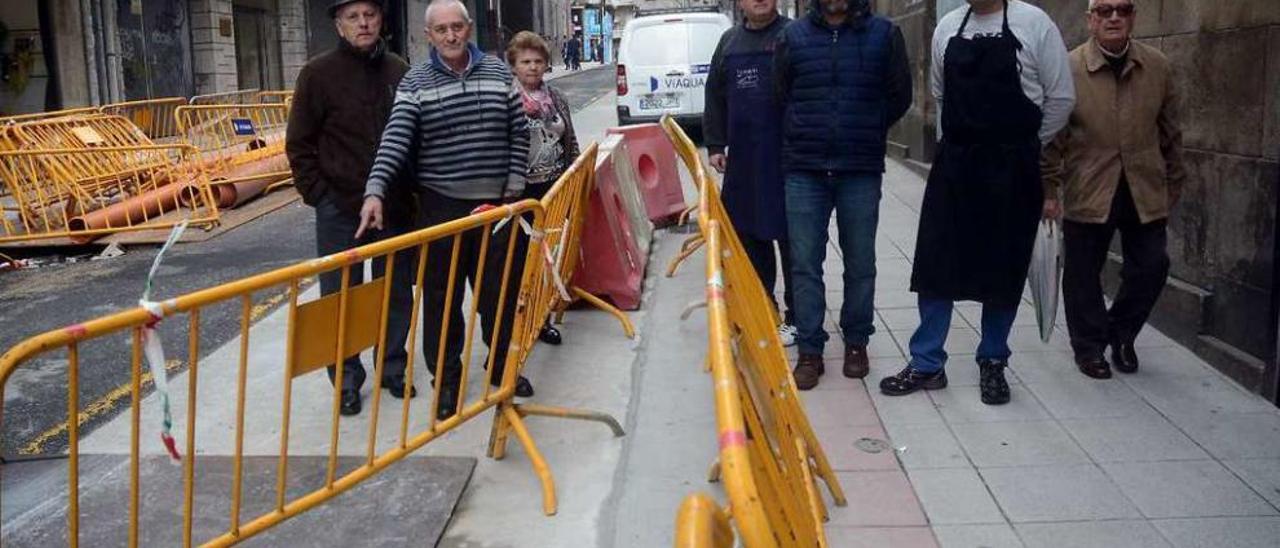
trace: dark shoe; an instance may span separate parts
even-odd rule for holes
[[[821,354],[813,354],[801,353],[793,373],[794,380],[796,385],[799,390],[810,390],[818,385],[820,376],[824,374],[825,368]]]
[[[922,372],[909,365],[895,375],[883,378],[879,385],[881,392],[886,395],[893,396],[900,396],[910,394],[922,389],[929,390],[935,390],[945,388],[948,383],[945,370],[940,370],[934,373],[928,373]]]
[[[562,335],[557,329],[548,323],[541,328],[538,338],[541,342],[551,345],[560,345],[562,342]]]
[[[388,389],[393,397],[403,400],[406,387],[405,380],[403,376],[392,377],[384,378],[382,382],[382,387]],[[409,397],[413,398],[417,396],[416,387],[409,385],[408,388]]]
[[[441,386],[436,414],[438,420],[445,420],[455,415],[457,404],[457,388],[450,384],[445,384]]]
[[[1096,379],[1108,379],[1112,377],[1110,365],[1104,358],[1099,356],[1090,358],[1075,357],[1075,362],[1082,373],[1087,376]]]
[[[1139,361],[1132,343],[1112,343],[1112,360],[1116,369],[1122,373],[1131,374],[1137,372],[1139,365]]]
[[[869,362],[866,349],[866,345],[846,345],[845,350],[843,368],[843,375],[849,378],[864,378],[869,372]]]
[[[515,386],[515,396],[525,398],[534,396],[534,390],[530,382],[527,378],[522,375],[517,378]],[[501,378],[499,375],[495,375],[491,382],[492,386],[497,387],[501,385]]]
[[[359,414],[362,407],[360,394],[358,390],[345,389],[341,391],[340,404],[340,414],[346,416],[350,416]]]
[[[981,402],[990,405],[999,405],[1008,403],[1011,399],[1009,387],[1003,373],[1008,363],[1001,361],[984,359],[978,361],[980,373]]]

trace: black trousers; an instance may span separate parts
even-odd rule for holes
[[[403,376],[407,361],[406,345],[413,302],[412,286],[416,269],[416,254],[411,251],[402,251],[396,255],[392,271],[390,300],[388,304],[388,322],[385,343],[387,349],[384,361],[384,379]],[[322,198],[316,207],[316,240],[318,256],[324,256],[405,233],[409,227],[408,221],[388,219],[384,229],[367,232],[359,241],[353,237],[359,224],[358,214],[343,211],[332,199]],[[358,354],[344,360],[343,375],[343,388],[359,390],[366,379],[366,372]],[[340,291],[342,271],[338,269],[318,275],[322,296]],[[353,287],[364,282],[364,263],[350,265],[349,287]],[[385,259],[375,259],[372,266],[373,278],[385,276]],[[329,366],[328,372],[331,382],[336,370],[335,366]]]
[[[498,382],[503,374],[519,289],[520,260],[513,259],[505,302],[499,303],[510,233],[515,222],[509,222],[490,236],[482,268],[484,275],[477,286],[477,274],[483,242],[483,229],[469,230],[461,236],[452,298],[447,311],[445,305],[450,279],[449,274],[454,238],[450,237],[435,241],[429,247],[424,284],[422,316],[423,350],[426,361],[434,375],[439,354],[441,329],[447,319],[449,327],[445,342],[442,383],[446,386],[459,382],[462,366],[461,355],[466,339],[466,318],[471,309],[463,309],[464,289],[470,287],[477,304],[484,344],[490,345],[489,354],[494,363],[493,382]],[[420,219],[423,226],[431,226],[465,217],[477,207],[495,200],[463,200],[448,197],[428,189],[419,189]],[[494,344],[495,329],[500,311],[501,325]],[[489,363],[487,357],[484,361],[472,360],[471,366]],[[468,374],[474,376],[479,369],[474,369]]]
[[[1077,358],[1102,358],[1106,346],[1113,342],[1132,342],[1143,327],[1163,288],[1169,271],[1170,262],[1167,253],[1166,219],[1162,219],[1143,224],[1140,220],[1126,181],[1122,180],[1115,196],[1107,222],[1099,224],[1064,221],[1064,258],[1063,293],[1066,317],[1072,346]],[[1112,238],[1116,231],[1120,232],[1123,261],[1120,288],[1110,308],[1106,308],[1100,279]]]
[[[783,288],[783,298],[786,310],[782,314],[784,323],[794,326],[794,303],[791,276],[791,255],[788,240],[759,240],[740,232],[739,237],[751,263],[760,279],[775,308],[778,308],[775,296],[777,276],[777,269],[778,251],[781,255]],[[777,243],[777,251],[774,250]]]

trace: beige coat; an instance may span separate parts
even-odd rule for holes
[[[1140,219],[1144,223],[1166,218],[1179,197],[1186,175],[1182,159],[1182,135],[1177,116],[1178,96],[1169,61],[1159,50],[1135,41],[1131,43],[1127,61],[1118,81],[1096,42],[1092,39],[1071,52],[1070,59],[1077,99],[1068,124],[1045,149],[1042,160],[1042,173],[1047,197],[1061,196],[1065,218],[1075,222],[1102,223],[1107,221],[1122,172],[1127,179]]]

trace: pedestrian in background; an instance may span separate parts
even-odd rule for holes
[[[786,27],[776,48],[774,66],[778,97],[785,107],[784,130],[785,203],[791,256],[799,359],[793,374],[798,388],[805,390],[815,387],[824,371],[823,350],[829,336],[825,330],[826,290],[823,275],[831,214],[835,211],[842,259],[844,296],[839,325],[844,341],[844,376],[862,379],[869,371],[867,346],[874,331],[875,245],[888,130],[911,107],[912,81],[905,43],[901,30],[886,18],[872,14],[868,0],[813,0],[809,13]]]
[[[572,60],[572,70],[577,71],[581,69],[581,65],[583,49],[581,40],[575,35],[570,37],[569,48],[570,56]]]
[[[1166,232],[1167,217],[1179,199],[1186,175],[1182,159],[1182,136],[1178,118],[1178,91],[1168,59],[1159,50],[1130,39],[1138,10],[1132,0],[1091,0],[1087,17],[1092,38],[1069,54],[1077,100],[1066,128],[1044,151],[1045,216],[1055,218],[1064,215],[1064,306],[1075,360],[1082,374],[1102,380],[1111,376],[1110,365],[1124,373],[1136,373],[1139,363],[1133,344],[1164,287],[1169,269]],[[1120,288],[1109,310],[1105,304],[1100,279],[1114,233],[1120,232],[1123,257]],[[1111,349],[1111,365],[1103,355],[1108,344]]]
[[[367,183],[360,227],[379,228],[383,220],[384,203],[396,188],[400,171],[411,165],[419,198],[420,226],[427,227],[466,217],[481,206],[513,201],[523,195],[526,178],[529,135],[520,96],[512,86],[511,70],[503,61],[478,49],[469,39],[474,27],[466,7],[458,0],[434,0],[425,11],[426,27],[432,50],[427,61],[412,68],[402,80]],[[476,299],[485,343],[489,345],[492,385],[499,385],[503,376],[520,279],[507,279],[508,299],[499,303],[511,222],[490,236],[486,250],[479,230],[470,230],[461,237],[450,309],[444,309],[450,281],[448,264],[427,269],[423,292],[423,351],[431,371],[443,370],[437,415],[440,420],[454,415],[460,388],[461,358],[466,332],[462,307],[467,280]],[[429,256],[445,260],[453,254],[454,239],[435,241],[429,247]],[[446,320],[449,325],[443,364],[437,364],[441,327]],[[532,385],[523,377],[517,378],[516,396],[532,396]],[[483,283],[477,283],[477,266],[483,266]],[[496,321],[500,313],[503,319],[499,330]]]
[[[379,139],[390,112],[396,86],[409,67],[402,59],[388,51],[382,37],[382,0],[336,0],[328,9],[340,39],[336,48],[312,59],[302,68],[297,79],[287,128],[286,149],[296,188],[305,203],[315,209],[316,245],[320,257],[409,231],[413,223],[412,198],[407,189],[397,189],[381,228],[357,235],[362,198]],[[404,253],[397,257],[392,276],[382,386],[399,398],[405,393],[404,372],[407,362],[406,344],[412,307],[412,257]],[[358,414],[361,409],[360,390],[367,376],[358,353],[343,360],[339,411],[344,415]],[[321,295],[329,295],[341,290],[341,270],[320,274]],[[349,266],[351,287],[364,282],[363,262]],[[385,276],[385,260],[378,259],[373,262],[373,277]],[[337,368],[328,366],[331,382]]]
[[[773,56],[778,37],[790,20],[777,12],[777,0],[737,0],[744,17],[743,24],[723,33],[713,55],[706,85],[703,127],[710,164],[724,176],[722,198],[730,219],[760,280],[777,309],[775,292],[780,251],[782,267],[784,313],[778,329],[779,339],[785,347],[795,345],[793,284],[791,280],[791,260],[787,237],[784,179],[782,164],[782,110],[773,89]]]
[[[975,353],[980,372],[981,401],[992,406],[1009,402],[1011,394],[1003,372],[1011,355],[1008,339],[1026,281],[1034,241],[1044,205],[1039,166],[1041,149],[1066,123],[1075,99],[1067,53],[1059,29],[1042,10],[1022,0],[971,0],[942,18],[933,37],[932,91],[939,107],[940,140],[923,199],[911,284],[918,296],[920,323],[910,341],[911,362],[897,374],[883,379],[879,387],[886,395],[906,395],[921,389],[939,389],[947,386],[945,343],[949,332],[955,301],[970,300],[982,303],[981,341]]]
[[[550,47],[538,35],[523,30],[513,38],[506,52],[506,57],[516,78],[515,87],[521,98],[529,134],[529,155],[527,177],[523,198],[540,200],[576,159],[580,151],[572,122],[569,104],[562,94],[543,80],[545,71],[550,65]],[[561,333],[548,322],[540,328],[539,339],[548,344],[559,345],[562,341]],[[521,233],[515,257],[525,257],[528,239]],[[513,277],[524,271],[521,263]]]

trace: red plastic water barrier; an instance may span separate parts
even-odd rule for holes
[[[650,123],[608,128],[607,134],[624,136],[628,154],[638,176],[638,180],[649,218],[658,227],[665,227],[674,223],[682,211],[686,208],[674,148],[660,125]]]
[[[591,294],[607,299],[620,309],[635,310],[640,308],[643,282],[648,256],[648,249],[642,250],[628,214],[627,201],[620,187],[616,167],[611,155],[603,152],[596,164],[594,188],[591,193],[581,243],[582,260],[573,279],[573,285]]]

